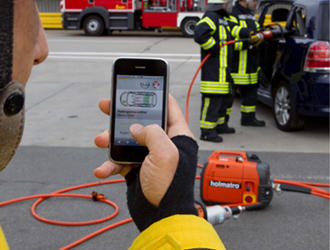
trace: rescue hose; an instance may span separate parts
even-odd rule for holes
[[[312,195],[327,199],[330,199],[330,192],[327,191],[317,187],[324,187],[329,188],[330,184],[317,183],[301,182],[288,180],[274,179],[273,182],[275,185],[275,191],[277,187],[280,191],[285,191],[298,192]]]
[[[28,196],[23,197],[7,201],[0,202],[0,207],[27,200],[35,199],[40,198],[31,206],[31,212],[34,218],[45,223],[56,225],[67,226],[80,226],[91,225],[104,222],[114,218],[118,214],[119,210],[118,206],[113,202],[107,199],[102,195],[95,193],[91,195],[75,194],[72,193],[66,194],[63,193],[79,189],[108,184],[119,183],[125,182],[125,179],[117,179],[115,180],[111,180],[100,182],[89,183],[81,185],[69,187],[64,189],[59,190],[49,194],[43,194]],[[49,220],[42,217],[37,214],[36,211],[37,206],[48,198],[51,197],[70,197],[83,198],[100,201],[112,206],[115,210],[112,214],[102,219],[95,220],[91,221],[81,222],[68,222]],[[127,223],[132,222],[132,218],[128,218],[112,224],[111,224],[92,233],[60,249],[65,250],[70,249],[100,234],[114,228]]]

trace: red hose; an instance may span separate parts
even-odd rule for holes
[[[330,188],[330,184],[322,183],[314,183],[304,182],[292,181],[288,180],[274,179],[273,181],[274,183],[285,184],[293,185],[295,186],[307,188],[311,190],[310,194],[316,196],[328,199],[330,199],[330,192],[326,190],[316,187],[318,186]]]
[[[39,198],[32,206],[31,209],[32,215],[38,220],[47,223],[55,225],[68,226],[79,226],[90,225],[104,222],[109,220],[113,218],[118,214],[119,210],[118,206],[113,202],[104,198],[99,200],[100,201],[108,204],[113,207],[114,207],[115,211],[110,215],[106,217],[101,219],[83,222],[71,222],[55,221],[46,219],[38,215],[35,210],[37,206],[48,198],[53,197],[76,197],[80,198],[93,199],[93,195],[74,194],[70,193],[62,194],[65,192],[95,186],[117,183],[125,182],[125,179],[117,179],[115,180],[110,180],[101,182],[97,182],[80,185],[67,188],[59,190],[49,194],[42,194],[23,197],[7,201],[0,202],[0,207],[23,201],[28,200]],[[60,249],[70,249],[102,233],[111,229],[130,222],[133,220],[130,217],[121,221],[111,224],[84,237]]]

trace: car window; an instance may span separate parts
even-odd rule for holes
[[[318,37],[320,40],[324,40],[329,41],[329,2],[325,3],[322,3],[320,6],[320,17],[319,21],[320,25],[320,29]]]
[[[274,3],[268,7],[266,12],[265,19],[262,25],[265,26],[275,22],[278,23],[284,27],[286,25],[286,21],[290,10],[292,5],[288,3]],[[258,11],[256,14],[258,17],[261,13],[262,8],[259,8]]]

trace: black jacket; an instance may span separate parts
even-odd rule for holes
[[[257,78],[259,65],[259,54],[258,50],[255,46],[249,45],[245,43],[241,50],[234,52],[234,57],[232,71],[232,76],[234,80],[235,84],[256,84],[258,80]],[[246,27],[249,31],[250,35],[259,31],[259,25],[257,21],[252,12],[248,9],[243,7],[237,2],[236,3],[232,10],[232,15],[236,17],[238,21],[240,26]]]
[[[207,11],[195,27],[194,36],[195,41],[201,45],[201,61],[205,58],[207,54],[212,53],[212,56],[207,60],[202,69],[201,76],[201,93],[208,94],[226,94],[230,93],[230,84],[232,81],[231,74],[231,67],[233,56],[234,46],[230,45],[221,47],[220,45],[226,42],[243,37],[246,37],[248,34],[247,30],[242,27],[238,26],[237,20],[234,16],[229,16],[226,11],[222,10],[218,11]]]

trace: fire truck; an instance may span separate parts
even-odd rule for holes
[[[180,28],[182,32],[185,36],[193,36],[195,25],[202,16],[206,6],[207,0],[61,0],[60,5],[62,16],[63,29],[83,29],[86,34],[92,36],[98,36],[104,34],[109,34],[115,30],[130,30],[159,29],[165,27],[173,27]]]

